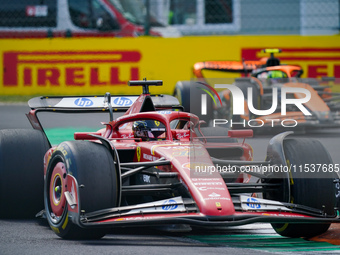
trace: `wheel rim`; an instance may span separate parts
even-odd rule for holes
[[[52,173],[50,181],[49,198],[49,202],[51,210],[50,214],[51,214],[52,219],[54,219],[54,221],[58,221],[59,219],[63,214],[65,210],[66,206],[66,198],[64,194],[65,189],[66,191],[67,185],[67,177],[66,168],[64,164],[65,163],[60,162],[55,165],[55,166]]]

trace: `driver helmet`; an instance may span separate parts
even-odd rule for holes
[[[287,74],[284,72],[279,70],[275,70],[273,71],[269,71],[267,77],[268,78],[287,78]]]
[[[259,74],[257,78],[260,78],[265,79],[265,83],[268,85],[274,85],[278,83],[286,82],[287,75],[285,72],[278,70],[273,70],[269,71],[266,71]]]
[[[154,120],[141,120],[139,121],[135,121],[132,128],[134,135],[135,138],[141,138],[143,142],[144,141],[157,140],[161,140],[165,139],[165,133],[166,129],[164,124],[158,121]]]

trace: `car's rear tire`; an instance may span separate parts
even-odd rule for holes
[[[79,200],[80,210],[86,213],[109,208],[113,208],[117,206],[119,193],[118,189],[116,168],[111,154],[103,145],[86,141],[70,141],[64,142],[58,146],[52,155],[48,165],[45,181],[44,192],[45,210],[48,221],[51,228],[57,235],[65,239],[98,239],[104,236],[106,233],[104,229],[84,229],[73,223],[69,215],[67,202],[64,196],[65,184],[67,183],[68,173],[76,179],[79,186]]]
[[[323,174],[322,178],[318,178],[321,176],[315,176],[315,172],[311,172],[313,165],[321,164],[327,166],[332,166],[332,160],[328,152],[319,141],[310,139],[285,139],[283,145],[287,163],[292,169],[296,169],[296,171],[291,171],[290,188],[291,191],[290,202],[315,208],[322,210],[328,215],[334,215],[335,197],[335,186],[333,182],[335,175],[333,172],[328,171]],[[272,224],[275,231],[282,236],[291,237],[312,237],[326,232],[330,225],[331,224],[294,224],[290,223],[280,224]],[[300,166],[305,167],[305,164],[308,164],[306,168],[300,171]]]
[[[178,100],[180,104],[184,107],[184,111],[189,112],[190,112],[190,82],[188,81],[178,81],[175,86],[174,92],[173,94]]]
[[[44,166],[43,162],[45,154],[49,148],[48,142],[43,132],[37,130],[21,129],[12,129],[8,130],[0,130],[0,218],[33,218],[39,211],[43,209],[43,182]]]

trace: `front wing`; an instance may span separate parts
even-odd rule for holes
[[[232,226],[236,226],[254,223],[330,223],[340,223],[340,219],[336,214],[332,215],[327,215],[320,210],[304,206],[263,199],[259,199],[242,195],[233,199],[233,201],[236,211],[234,214],[226,216],[211,216],[205,215],[199,212],[192,199],[185,199],[179,197],[135,205],[108,209],[87,213],[77,213],[70,211],[69,214],[74,223],[84,228],[89,228],[93,227],[98,228],[112,227],[143,226],[155,226],[171,224],[185,224],[198,227],[209,227],[218,228]]]

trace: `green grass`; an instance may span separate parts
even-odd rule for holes
[[[0,102],[8,103],[17,102],[27,102],[32,98],[36,96],[28,95],[24,96],[18,95],[14,96],[0,96]]]
[[[283,237],[276,235],[245,235],[241,234],[239,235],[207,235],[187,236],[190,238],[199,241],[203,243],[223,245],[234,247],[245,248],[270,252],[277,252],[284,253],[282,252],[292,253],[296,252],[327,251],[339,251],[340,247],[329,243],[324,242],[320,242],[308,241],[301,238],[289,238]]]
[[[74,133],[77,132],[94,132],[98,130],[98,128],[94,129],[95,128],[81,127],[68,127],[64,128],[53,128],[45,129],[45,132],[52,146],[53,145],[57,145],[64,141],[69,141],[74,140]]]

